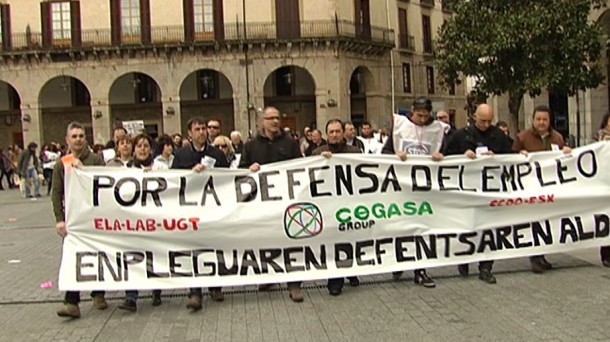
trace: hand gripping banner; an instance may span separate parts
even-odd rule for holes
[[[403,163],[397,157],[341,154],[329,158],[311,157],[262,166],[260,171],[211,169],[198,173],[187,171],[146,172],[141,170],[92,167],[77,169],[67,175],[66,187],[67,235],[64,242],[59,284],[61,290],[93,290],[154,289],[223,286],[319,279],[378,273],[561,252],[610,244],[610,143],[597,143],[573,150],[571,155],[551,152],[483,157],[472,160],[457,155],[436,163],[427,157],[411,157]]]

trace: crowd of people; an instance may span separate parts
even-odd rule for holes
[[[102,165],[150,170],[189,169],[195,172],[202,172],[208,168],[245,168],[257,173],[261,165],[314,155],[330,158],[336,153],[391,154],[404,161],[411,155],[427,155],[434,161],[441,161],[447,155],[463,155],[472,159],[487,155],[557,150],[567,154],[571,153],[562,136],[552,128],[552,111],[546,106],[537,106],[532,113],[532,126],[511,137],[506,124],[501,122],[494,125],[493,108],[483,103],[477,107],[472,124],[460,129],[452,127],[448,112],[439,111],[433,117],[431,100],[419,97],[414,102],[408,115],[393,114],[391,131],[375,131],[368,121],[361,124],[361,136],[356,136],[355,124],[335,119],[329,120],[325,126],[325,140],[320,129],[305,127],[302,138],[288,128],[282,128],[280,111],[273,107],[266,108],[259,119],[259,132],[245,142],[238,130],[223,136],[220,121],[214,119],[192,118],[186,124],[187,138],[178,134],[161,136],[155,140],[143,132],[132,137],[123,127],[116,128],[110,141],[105,145],[87,146],[84,128],[80,123],[71,123],[66,130],[66,147],[54,143],[47,145],[37,154],[37,144],[31,142],[23,152],[13,145],[6,154],[0,150],[2,161],[2,177],[8,178],[8,188],[22,186],[24,196],[34,198],[41,196],[39,178],[46,181],[52,198],[57,233],[64,238],[69,230],[65,225],[64,198],[64,170],[66,166]],[[56,313],[63,317],[80,317],[80,292],[66,292],[65,303]],[[488,284],[496,284],[496,279],[492,272],[493,260],[479,262],[478,278]],[[203,293],[201,288],[190,288],[187,308],[196,311],[202,308]],[[530,258],[532,271],[540,274],[553,268],[551,264],[542,254]],[[137,311],[138,290],[130,290],[125,292],[125,298],[118,308],[130,311]],[[415,284],[429,288],[437,286],[425,269],[416,269],[413,278]],[[292,282],[287,284],[290,298],[297,303],[304,300],[300,282]],[[344,278],[328,279],[327,287],[331,295],[341,295],[344,285]],[[610,141],[610,114],[605,114],[600,128],[599,140]],[[103,291],[95,291],[91,293],[94,308],[103,309],[108,308]],[[224,299],[222,288],[209,288],[210,299],[220,302]],[[603,265],[610,268],[610,247],[603,247],[600,252]],[[153,306],[162,305],[161,290],[154,290],[152,298]],[[468,276],[469,267],[465,264],[458,266],[459,275]],[[350,286],[359,286],[358,277],[348,277]],[[259,290],[267,290],[275,284],[261,284]],[[399,279],[403,272],[394,272],[393,279]]]

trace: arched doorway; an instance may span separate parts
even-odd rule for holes
[[[133,72],[124,75],[115,80],[110,89],[109,98],[112,127],[127,126],[128,123],[141,121],[144,127],[145,132],[155,139],[163,133],[163,119],[162,114],[161,91],[156,81],[151,77],[145,74],[137,72]],[[131,132],[135,134],[139,132]]]
[[[221,134],[228,136],[234,128],[233,87],[227,77],[223,74],[215,70],[209,69],[200,69],[188,75],[181,84],[180,92],[181,121],[185,132],[187,121],[193,117],[200,116],[207,120],[211,119],[215,119],[219,121],[221,125]]]
[[[369,120],[367,113],[367,99],[366,92],[374,87],[372,73],[366,67],[359,66],[351,74],[349,83],[350,105],[350,119],[358,132],[362,122]]]
[[[316,127],[315,83],[313,78],[309,71],[299,66],[290,65],[278,68],[269,74],[264,84],[264,106],[275,106],[279,111],[282,117],[282,127],[288,127],[294,131],[301,131],[304,127],[308,126],[312,128]]]
[[[13,86],[3,81],[0,81],[0,145],[4,148],[13,144],[17,144],[21,147],[23,147],[23,133],[21,121],[21,100],[19,94]]]
[[[65,131],[69,123],[73,121],[79,122],[85,126],[87,142],[91,144],[93,141],[90,101],[91,101],[90,92],[83,82],[71,76],[58,76],[48,81],[41,89],[39,97],[39,101],[41,108],[42,118],[40,127],[43,127],[41,139],[41,144],[46,144],[52,142],[65,143]]]

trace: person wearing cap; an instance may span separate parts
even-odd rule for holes
[[[403,161],[407,160],[407,155],[424,155],[431,156],[432,160],[439,161],[444,158],[441,152],[445,131],[449,128],[446,124],[434,119],[430,114],[432,107],[431,101],[423,96],[415,100],[412,106],[412,112],[406,117],[401,115],[393,114],[392,131],[387,140],[382,150],[382,154],[395,154]],[[433,288],[437,285],[427,274],[426,269],[416,269],[414,272],[414,282],[419,285],[429,288]],[[395,279],[399,279],[402,274],[402,271],[392,273]]]

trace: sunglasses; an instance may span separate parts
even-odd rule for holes
[[[214,147],[219,148],[226,148],[229,146],[225,144],[217,144],[219,145],[214,145]]]

